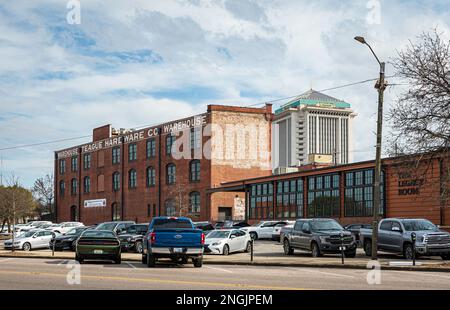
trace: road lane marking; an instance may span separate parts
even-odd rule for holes
[[[134,269],[137,269],[134,265],[128,262],[125,262],[127,265]]]
[[[256,289],[279,290],[313,290],[308,288],[291,287],[283,286],[270,286],[249,284],[231,283],[193,281],[175,280],[154,279],[144,278],[130,278],[114,276],[101,276],[85,275],[81,275],[82,280],[85,279],[100,280],[123,281],[132,282],[155,283],[173,284],[188,285],[206,285],[222,287],[231,287],[241,289],[251,288]],[[61,277],[66,278],[66,273],[54,273],[23,271],[0,271],[0,274],[9,275],[38,276],[57,277]]]
[[[304,271],[308,272],[315,273],[332,276],[337,277],[354,278],[355,278],[354,276],[341,274],[335,273],[325,272],[316,270],[312,270],[304,268],[298,268],[286,267],[286,269],[288,269],[298,271]]]
[[[224,269],[215,267],[207,266],[203,266],[206,268],[210,269],[224,272],[229,273],[234,273],[230,270]]]
[[[421,272],[420,275],[421,276],[438,277],[448,279],[450,279],[450,276],[439,275],[433,274],[428,274],[425,272]],[[404,275],[405,271],[407,273],[412,271],[407,270],[403,271],[387,270],[386,270],[387,272],[398,273],[402,273]],[[418,273],[417,275],[419,275]]]

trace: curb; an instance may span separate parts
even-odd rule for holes
[[[313,268],[347,269],[370,270],[364,265],[349,264],[345,265],[339,264],[321,264],[299,263],[288,263],[266,262],[245,262],[239,261],[235,262],[229,261],[211,261],[205,260],[204,265],[223,265],[246,266],[278,267],[290,267]],[[411,271],[434,272],[450,272],[450,267],[445,267],[419,266],[416,267],[410,266],[384,266],[382,264],[381,270]],[[70,257],[62,257],[46,255],[42,256],[13,255],[9,254],[0,254],[0,257],[13,258],[30,258],[53,259],[70,259]],[[123,261],[134,261],[141,262],[141,259],[128,258]]]

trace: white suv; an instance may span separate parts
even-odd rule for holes
[[[73,228],[81,226],[84,226],[84,224],[80,222],[63,222],[59,224],[54,224],[46,228],[46,229],[54,232],[58,234],[63,234],[67,232]]]
[[[274,227],[274,226],[283,221],[262,221],[252,226],[244,227],[240,229],[243,230],[249,233],[249,234],[253,240],[262,239],[271,239]]]

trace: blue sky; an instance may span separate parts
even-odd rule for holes
[[[364,35],[382,59],[388,61],[412,39],[422,32],[438,28],[447,39],[450,35],[450,10],[447,1],[414,1],[358,0],[352,1],[254,0],[223,0],[211,1],[189,0],[135,0],[81,1],[81,25],[71,25],[66,22],[67,0],[47,0],[33,1],[15,0],[1,2],[0,10],[0,148],[91,134],[91,128],[110,123],[117,127],[134,127],[183,117],[204,111],[207,104],[249,105],[266,100],[298,94],[312,87],[319,90],[377,76],[377,65],[367,49],[353,40],[354,35]],[[354,160],[372,159],[375,126],[376,94],[371,83],[328,92],[332,96],[348,101],[358,114],[354,126]],[[15,173],[25,186],[31,186],[35,179],[53,171],[53,151],[89,140],[79,140],[5,151],[1,151],[3,176]],[[386,93],[386,110],[402,88],[391,87]],[[392,73],[392,68],[388,65],[387,74]]]

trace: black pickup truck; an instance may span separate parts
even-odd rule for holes
[[[309,251],[311,252],[313,257],[319,257],[326,253],[333,254],[341,253],[341,247],[344,246],[344,252],[346,257],[355,257],[357,245],[354,237],[350,232],[345,230],[338,222],[333,219],[316,219],[302,219],[296,220],[293,229],[285,234],[282,241],[283,243],[284,253],[287,255],[292,255],[295,249]]]

